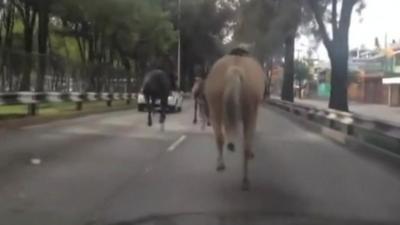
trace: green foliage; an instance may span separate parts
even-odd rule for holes
[[[310,73],[310,69],[308,65],[304,62],[299,60],[295,60],[295,64],[294,69],[295,69],[294,78],[301,83],[305,82],[303,81],[308,81],[312,79],[312,74]]]
[[[38,43],[37,37],[41,36],[40,40],[49,40],[48,52],[76,62],[91,65],[108,65],[116,67],[123,67],[135,74],[140,74],[150,67],[168,64],[169,72],[174,72],[177,64],[176,59],[178,35],[180,33],[182,48],[183,72],[191,76],[196,65],[204,68],[213,63],[215,59],[223,53],[223,41],[229,33],[234,20],[233,16],[237,5],[235,0],[182,0],[181,11],[178,10],[178,0],[79,0],[9,0],[7,7],[0,8],[2,12],[15,12],[15,18],[12,22],[13,26],[12,48],[27,49],[34,54],[38,52]],[[88,82],[101,83],[101,76],[97,73],[88,74]],[[40,32],[38,27],[47,27],[47,21],[42,18],[49,13],[49,32],[45,29]],[[25,37],[29,35],[31,41],[27,42]],[[30,48],[25,46],[32,41]],[[179,13],[182,19],[177,21]],[[6,22],[0,25],[5,28]],[[27,70],[27,81],[30,76]],[[38,13],[41,19],[39,24]]]
[[[22,21],[19,17],[15,22],[14,24],[14,28],[13,32],[17,34],[23,34],[24,26]]]
[[[52,47],[52,52],[62,56],[65,58],[69,59],[74,62],[80,62],[79,48],[77,45],[76,41],[71,37],[58,35],[57,34],[54,34],[50,35],[50,40]]]
[[[178,24],[181,34],[185,70],[190,71],[196,65],[204,67],[206,64],[210,64],[223,53],[223,40],[227,34],[227,29],[234,18],[234,10],[227,4],[222,1],[208,0],[182,0],[182,11],[180,23]]]
[[[129,57],[137,59],[139,48],[141,57],[147,57],[165,54],[176,42],[177,36],[167,14],[156,1],[152,1],[140,0],[136,1],[126,0],[99,0],[94,5],[92,0],[63,0],[53,5],[53,13],[61,18],[63,25],[58,31],[62,34],[79,39],[89,45],[93,45],[91,49],[85,49],[85,56],[94,55],[97,57],[105,53],[104,48],[108,48],[111,51],[117,52],[121,57]],[[89,53],[88,51],[95,51]]]
[[[262,60],[275,54],[281,54],[281,52],[285,38],[289,35],[293,35],[296,31],[301,21],[301,6],[297,0],[251,0],[242,2],[240,9],[240,13],[239,22],[236,27],[234,37],[235,41],[251,43],[254,45],[254,54],[261,60]]]

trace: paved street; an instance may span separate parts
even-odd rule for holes
[[[387,223],[400,224],[400,169],[385,161],[351,151],[318,135],[307,131],[270,109],[262,109],[259,116],[258,130],[255,140],[255,159],[250,166],[251,192],[240,191],[241,171],[241,152],[225,153],[227,169],[223,174],[215,171],[217,153],[211,130],[201,131],[200,125],[192,125],[192,103],[187,101],[182,113],[172,114],[167,117],[166,132],[160,132],[158,125],[151,128],[146,127],[146,115],[135,111],[127,111],[96,115],[15,130],[2,132],[0,138],[0,225],[76,225],[185,224],[289,224],[288,219],[301,217],[304,224],[356,224],[363,221],[379,224]],[[157,219],[159,215],[175,215],[157,223],[148,223],[140,218]],[[280,222],[273,220],[278,215]]]

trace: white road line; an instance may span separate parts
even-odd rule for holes
[[[186,135],[183,135],[178,139],[170,146],[169,147],[167,150],[169,152],[171,152],[175,150],[187,137]]]

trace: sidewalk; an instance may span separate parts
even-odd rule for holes
[[[390,122],[400,126],[400,107],[390,107],[385,105],[373,104],[368,104],[353,102],[349,102],[349,107],[351,112],[384,121]],[[296,98],[294,102],[307,104],[322,108],[328,108],[328,101],[312,99],[298,99]]]

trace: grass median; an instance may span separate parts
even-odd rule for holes
[[[81,114],[85,114],[105,111],[112,110],[124,109],[135,108],[134,102],[128,105],[125,100],[119,101],[113,101],[111,107],[107,106],[107,103],[104,101],[84,102],[81,112],[76,109],[76,103],[72,102],[48,103],[39,104],[39,108],[37,117],[61,117],[70,115]],[[0,106],[0,121],[17,119],[29,117],[27,113],[27,105],[8,105],[6,106]]]

